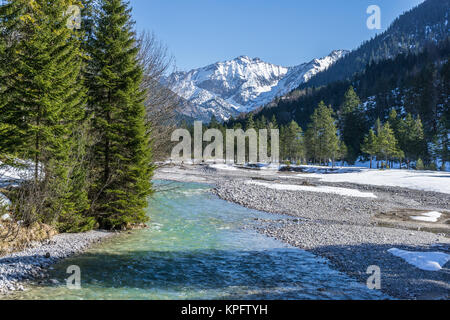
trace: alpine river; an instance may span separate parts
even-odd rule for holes
[[[272,219],[282,219],[286,217],[255,211],[221,200],[210,192],[211,187],[203,184],[157,181],[157,185],[166,191],[158,192],[149,204],[150,228],[115,237],[95,246],[84,254],[67,259],[54,266],[50,273],[53,284],[37,285],[24,292],[15,294],[13,299],[381,299],[386,297],[379,292],[370,290],[346,275],[331,268],[327,260],[259,234],[248,227],[255,223],[255,218]],[[81,290],[70,290],[66,287],[67,269],[71,264],[81,268]]]

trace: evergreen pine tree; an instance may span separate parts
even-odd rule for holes
[[[278,123],[275,115],[273,115],[271,120],[269,124],[269,129],[279,129]]]
[[[339,143],[339,147],[337,157],[336,159],[341,161],[345,161],[346,158],[347,160],[348,154],[348,149],[344,142],[345,141],[340,140]]]
[[[382,124],[380,118],[377,118],[377,119],[374,126],[375,130],[375,132],[377,135],[380,134],[380,133],[382,129]]]
[[[390,113],[389,114],[388,121],[391,127],[392,128],[397,139],[398,141],[399,139],[399,133],[401,125],[401,119],[399,119],[398,115],[395,109],[391,109]]]
[[[416,170],[424,170],[425,168],[424,164],[421,158],[419,158],[416,163]]]
[[[446,164],[450,159],[450,151],[449,153],[450,143],[449,139],[450,133],[450,122],[444,114],[439,121],[438,129],[438,133],[436,138],[437,152],[437,156],[441,161],[441,170],[444,171],[446,170]]]
[[[374,155],[376,155],[378,149],[377,144],[377,137],[373,129],[370,129],[369,134],[364,138],[364,142],[361,148],[362,151],[370,156],[370,166],[371,170],[373,168],[372,164]]]
[[[400,123],[399,128],[399,147],[404,151],[408,168],[408,170],[410,166],[410,162],[416,160],[420,157],[424,155],[426,151],[426,143],[425,143],[423,126],[420,118],[414,119],[410,113],[408,113],[405,119]]]
[[[92,46],[90,71],[92,74],[89,81],[90,97],[90,110],[93,114],[92,123],[92,131],[98,138],[93,147],[94,163],[96,178],[90,193],[94,213],[101,227],[109,229],[123,228],[133,224],[141,223],[147,220],[145,209],[147,205],[147,198],[152,192],[151,178],[153,171],[149,135],[150,129],[146,126],[144,101],[145,93],[140,88],[143,77],[143,71],[137,60],[138,47],[137,49],[128,3],[120,0],[102,0],[98,24]]]
[[[310,124],[309,124],[306,136],[309,153],[313,159],[319,160],[319,163],[328,163],[330,159],[334,162],[339,150],[339,140],[337,134],[337,130],[333,116],[334,113],[331,107],[327,107],[322,100],[312,115]]]
[[[377,119],[374,126],[375,133],[377,138],[376,141],[376,158],[377,168],[381,167],[380,166],[380,159],[384,158],[382,157],[384,156],[380,153],[379,140],[380,139],[378,139],[382,131],[382,124],[380,118],[377,118]]]
[[[267,120],[265,116],[263,114],[259,119],[259,120],[258,124],[259,123],[257,127],[259,129],[267,129]]]
[[[293,163],[299,160],[303,160],[304,156],[303,132],[302,130],[295,121],[291,121],[291,123],[287,126],[283,126],[281,134],[282,142],[283,157],[285,160],[289,160]]]
[[[79,33],[66,27],[67,17],[65,13],[70,5],[79,5],[79,2],[67,0],[36,1],[8,0],[0,9],[0,30],[4,44],[0,58],[0,68],[2,75],[0,93],[0,150],[11,155],[16,159],[25,160],[33,163],[34,179],[33,179],[35,198],[41,197],[39,208],[29,209],[39,215],[39,219],[48,223],[59,222],[59,226],[64,229],[67,220],[76,220],[81,228],[92,227],[92,220],[83,218],[83,214],[88,207],[83,170],[79,155],[83,153],[84,147],[78,138],[79,128],[82,128],[85,115],[85,92],[80,74],[82,63],[82,54]],[[73,187],[75,179],[77,186]]]
[[[311,116],[309,124],[305,134],[305,138],[307,157],[314,163],[320,162],[319,145],[319,135],[317,134],[319,129],[318,125],[319,125],[318,113],[316,109]]]
[[[340,127],[342,138],[348,149],[348,161],[353,164],[361,152],[361,145],[363,142],[364,135],[368,128],[364,112],[361,107],[361,103],[359,98],[354,90],[355,89],[351,86],[346,93],[344,98],[344,102],[339,113],[340,117]]]
[[[398,143],[396,139],[393,131],[390,126],[389,122],[386,122],[382,127],[378,135],[377,140],[378,151],[384,158],[386,162],[385,165],[387,168],[388,164],[388,160],[394,158],[398,158],[403,157],[403,153],[398,147]]]
[[[255,129],[255,124],[254,117],[252,113],[250,113],[247,120],[246,125],[246,130],[253,129]]]

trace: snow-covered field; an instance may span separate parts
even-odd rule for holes
[[[438,220],[442,215],[442,213],[434,211],[432,212],[424,213],[420,216],[412,216],[411,219],[419,221],[430,222],[436,223]]]
[[[261,175],[268,176],[268,175],[280,178],[317,178],[325,182],[344,182],[366,185],[398,187],[427,191],[437,192],[450,194],[450,172],[436,171],[424,171],[392,169],[386,170],[370,169],[362,167],[337,167],[333,168],[329,167],[313,166],[299,166],[305,172],[289,175],[278,172],[278,166],[271,165],[261,168]],[[219,164],[212,164],[211,167],[217,170],[243,170],[231,165]]]
[[[345,182],[370,185],[383,186],[400,187],[428,191],[440,192],[450,194],[450,172],[430,171],[396,170],[398,169],[384,170],[357,168],[347,168],[339,168],[336,172],[327,174],[319,173],[304,173],[296,175],[298,177],[318,178],[325,182]]]

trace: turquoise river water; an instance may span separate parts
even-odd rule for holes
[[[54,266],[49,278],[58,280],[59,284],[36,285],[24,292],[13,295],[14,299],[242,299],[376,299],[385,298],[382,294],[370,290],[346,275],[331,268],[327,260],[259,234],[249,228],[242,228],[255,223],[255,218],[279,219],[284,217],[255,211],[221,200],[210,192],[210,187],[202,184],[186,183],[173,183],[158,181],[158,185],[165,185],[166,191],[160,192],[150,201],[149,212],[151,219],[150,228],[115,237],[95,246],[84,254],[67,259]],[[78,265],[81,270],[81,290],[69,290],[64,281],[69,275],[65,272],[70,265]]]

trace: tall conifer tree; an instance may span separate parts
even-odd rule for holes
[[[405,119],[401,121],[398,129],[399,143],[399,147],[404,151],[408,168],[410,167],[410,162],[424,156],[427,148],[424,136],[424,132],[422,123],[420,117],[414,119],[412,115],[408,113]]]
[[[153,170],[151,159],[149,129],[146,124],[145,117],[146,113],[144,104],[145,94],[140,88],[143,77],[143,71],[137,60],[138,51],[128,3],[120,0],[102,0],[99,15],[99,19],[92,46],[89,83],[90,95],[90,110],[92,114],[92,129],[97,138],[93,149],[96,178],[91,191],[92,209],[102,228],[112,229],[123,228],[131,224],[140,223],[147,221],[145,211],[148,196],[152,193],[151,179]]]
[[[302,128],[298,126],[298,125],[295,121],[291,121],[289,125],[282,127],[281,132],[281,137],[283,158],[291,161],[298,160],[304,160],[304,148],[303,133]]]
[[[333,115],[334,113],[331,107],[327,107],[323,101],[319,103],[318,107],[313,114],[306,134],[307,146],[309,155],[315,160],[319,160],[319,163],[328,163],[330,159],[334,162],[339,150],[339,145],[340,145],[334,118]]]
[[[362,151],[370,156],[370,167],[372,170],[373,164],[373,158],[375,154],[376,156],[377,150],[377,137],[373,129],[370,129],[369,134],[364,138],[364,142],[361,148]]]
[[[386,162],[385,165],[388,166],[388,160],[395,158],[402,158],[405,154],[399,149],[397,140],[395,137],[394,133],[388,121],[382,127],[377,136],[377,145],[379,154],[383,156]]]
[[[339,125],[342,138],[348,149],[348,161],[353,164],[361,152],[360,146],[363,142],[364,134],[368,131],[368,127],[364,111],[361,107],[361,102],[353,87],[350,87],[346,93],[344,98],[344,102],[339,113]]]

